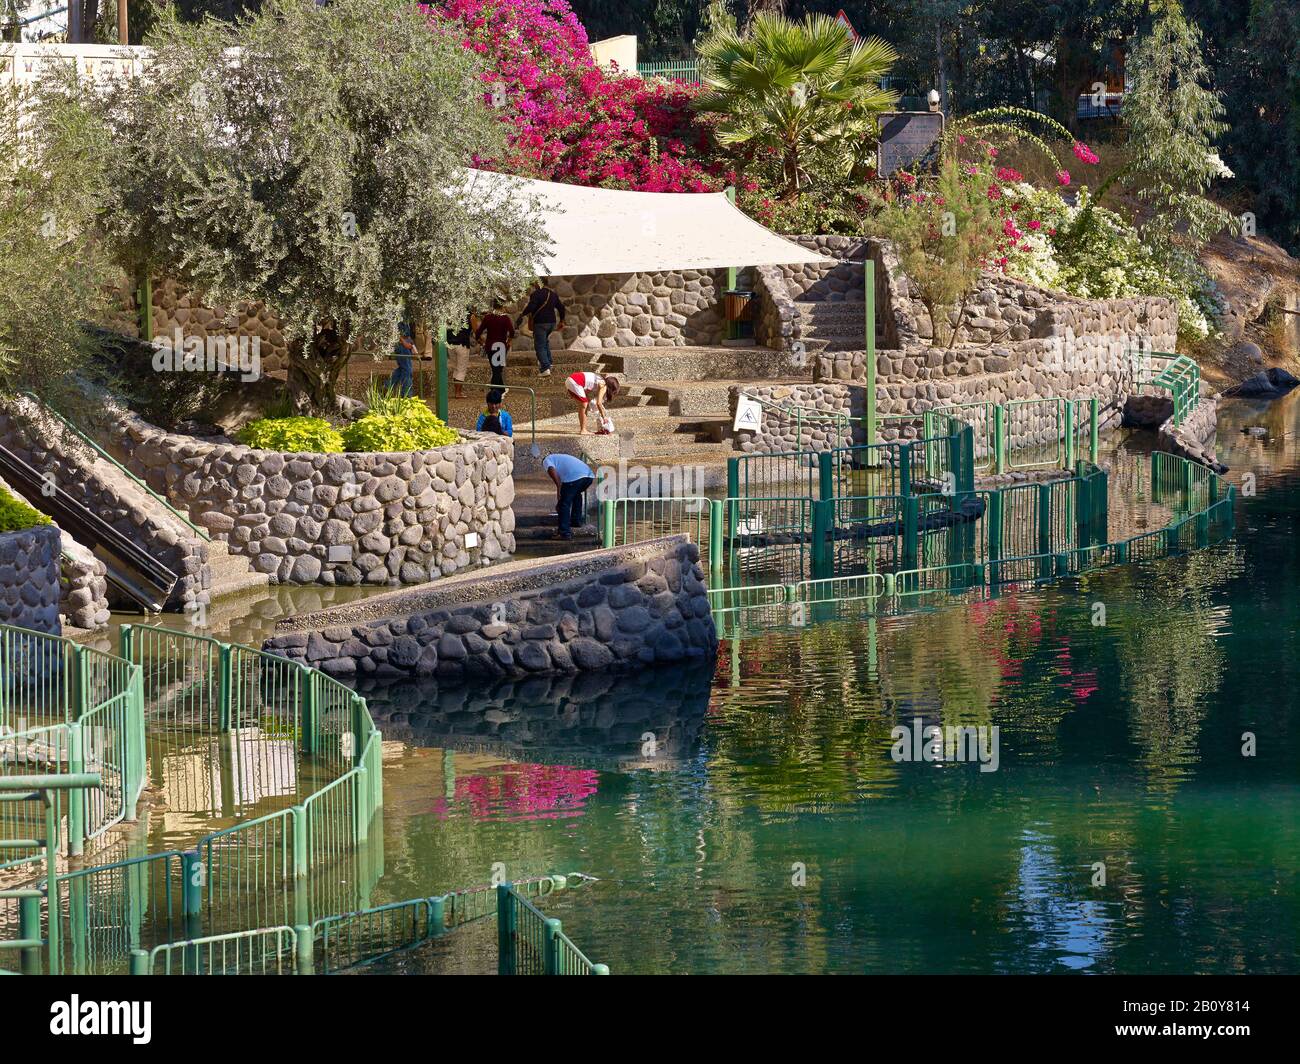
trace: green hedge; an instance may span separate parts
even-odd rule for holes
[[[241,430],[238,436],[240,442],[257,449],[286,452],[333,453],[342,453],[344,449],[342,436],[324,419],[311,417],[296,416],[283,418],[262,418],[251,422]]]
[[[0,533],[20,531],[41,525],[48,525],[52,523],[49,517],[17,499],[0,486]]]
[[[345,428],[342,437],[344,447],[350,452],[385,452],[421,450],[455,443],[459,437],[457,432],[449,427],[431,411],[424,401],[416,397],[404,398],[389,397],[381,403],[373,405],[371,411]]]

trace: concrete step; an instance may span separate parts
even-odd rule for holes
[[[208,545],[208,563],[210,576],[209,599],[213,600],[268,586],[271,577],[265,573],[254,571],[250,559],[239,555],[231,555],[225,542],[214,539]]]
[[[764,347],[742,348],[667,348],[619,349],[617,353],[606,353],[603,362],[608,371],[624,376],[628,383],[647,382],[683,382],[704,381],[726,378],[770,379],[780,374],[787,359],[782,353]]]

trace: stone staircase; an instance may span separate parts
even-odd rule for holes
[[[802,300],[795,303],[802,320],[802,338],[811,357],[826,351],[860,351],[865,349],[865,304],[861,301],[816,301]],[[877,321],[876,340],[877,348],[884,345],[883,331]]]

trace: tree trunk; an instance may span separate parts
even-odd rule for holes
[[[290,397],[296,409],[301,413],[315,412],[329,414],[338,410],[337,382],[348,363],[351,353],[347,339],[349,328],[337,331],[326,323],[317,327],[310,340],[297,339],[289,347],[289,362],[287,383]]]

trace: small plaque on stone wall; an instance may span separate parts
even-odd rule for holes
[[[944,117],[942,112],[884,112],[879,117],[879,138],[877,150],[877,171],[880,178],[887,178],[897,171],[910,169],[936,146],[944,131]]]

